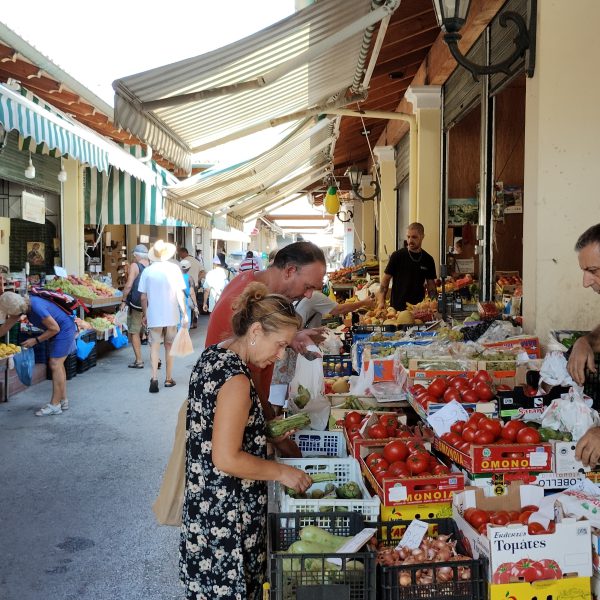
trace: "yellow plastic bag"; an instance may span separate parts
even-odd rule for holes
[[[189,400],[185,399],[179,411],[174,441],[172,450],[163,478],[159,492],[155,502],[152,507],[154,513],[159,524],[173,526],[180,526],[182,522],[182,516],[185,486],[186,438],[186,419]]]
[[[185,356],[193,353],[194,349],[193,348],[192,342],[189,334],[189,330],[185,327],[181,327],[174,338],[170,352],[170,356]]]

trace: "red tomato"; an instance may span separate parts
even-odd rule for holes
[[[406,444],[400,440],[393,440],[385,445],[383,452],[384,457],[390,464],[399,461],[404,461],[407,457],[409,455],[409,451]]]
[[[401,461],[397,461],[390,464],[388,471],[389,474],[395,477],[406,477],[410,476],[410,472],[405,462]]]
[[[469,427],[477,428],[479,421],[485,418],[486,418],[484,414],[480,412],[473,412],[473,413],[469,418],[467,422],[466,426]]]
[[[491,400],[496,396],[488,384],[481,382],[477,382],[474,388],[475,392],[481,401],[487,402]]]
[[[539,508],[537,505],[526,505],[521,508],[521,512],[527,511],[536,512],[540,509]]]
[[[462,392],[462,402],[465,403],[476,403],[479,399],[475,391],[471,389],[467,389],[463,391]]]
[[[471,443],[467,441],[463,441],[458,443],[457,443],[455,447],[462,452],[467,453],[469,452],[471,447]]]
[[[483,535],[487,537],[487,523],[483,523],[485,524],[480,525],[477,529],[480,535]]]
[[[432,473],[435,475],[443,475],[448,474],[450,473],[450,469],[445,465],[437,463],[432,469]]]
[[[425,408],[426,408],[432,403],[436,403],[438,402],[438,398],[437,398],[431,394],[427,393],[424,394],[424,395],[419,398],[419,403]]]
[[[511,570],[514,564],[515,563],[502,563],[494,572],[492,579],[492,584],[507,584],[511,582]]]
[[[549,559],[544,559],[537,562],[542,567],[543,571],[543,579],[562,579],[562,572],[557,562],[553,560]]]
[[[370,471],[374,474],[377,472],[388,469],[389,464],[382,456],[373,460],[369,466]]]
[[[380,452],[372,452],[366,456],[364,460],[366,465],[370,467],[373,461],[382,459],[384,455]]]
[[[550,521],[546,529],[541,523],[535,521],[531,521],[528,525],[528,533],[532,535],[547,534],[551,534],[555,532],[555,521]]]
[[[495,438],[491,432],[483,430],[477,430],[474,435],[473,443],[480,445],[487,445],[492,444],[495,440]]]
[[[379,417],[379,424],[380,424],[387,428],[390,427],[397,428],[398,424],[396,415],[392,414],[384,414]]]
[[[445,438],[442,436],[445,441],[451,445],[454,445],[461,441],[462,441],[462,437],[456,433],[452,432],[448,432],[447,434],[444,434]]]
[[[503,384],[501,384],[496,386],[496,390],[499,392],[501,391],[503,392],[508,391],[512,391],[513,387],[512,389],[509,385]]]
[[[506,511],[496,511],[490,518],[490,523],[497,525],[505,525],[509,523],[510,519],[509,513]]]
[[[493,439],[496,440],[500,435],[502,428],[502,422],[497,419],[491,419],[482,419],[479,424],[479,429],[490,433],[493,435]]]
[[[443,395],[443,400],[446,404],[452,401],[461,402],[461,393],[458,389],[451,387],[446,389]]]
[[[522,443],[533,444],[540,443],[541,439],[540,435],[537,430],[531,427],[523,427],[517,434],[516,439],[517,443]]]
[[[358,438],[362,438],[362,436],[360,432],[360,427],[357,425],[353,425],[346,430],[347,432],[348,437],[352,443],[354,439]]]
[[[406,442],[406,445],[409,451],[409,453],[413,453],[417,450],[422,450],[426,451],[426,450],[421,439],[415,438],[412,439]]]
[[[397,437],[402,438],[409,438],[413,437],[410,431],[406,430],[403,430],[397,433]]]
[[[520,513],[519,519],[520,523],[525,524],[527,525],[530,517],[533,512],[537,512],[537,507],[535,511],[531,510],[522,510],[521,515]]]
[[[508,511],[509,518],[509,522],[513,523],[515,522],[519,522],[520,511]]]
[[[387,428],[386,426],[387,436],[389,438],[391,438],[396,437],[397,433],[397,428],[394,426],[388,426]]]
[[[360,425],[361,422],[364,416],[359,413],[354,411],[351,411],[345,415],[344,422],[346,427],[353,425]]]
[[[469,507],[471,508],[468,508],[464,511],[463,516],[466,521],[470,523],[470,516],[474,511],[479,510],[474,507]]]
[[[452,377],[449,382],[449,387],[451,387],[457,389],[463,389],[468,387],[468,383],[465,377],[458,375],[453,377]]]
[[[516,420],[512,420],[507,423],[503,427],[500,435],[502,439],[510,443],[514,443],[518,432],[525,427],[524,423],[520,421]]]
[[[474,383],[479,382],[488,383],[489,385],[492,381],[492,379],[488,371],[484,370],[478,370],[472,378]]]
[[[433,380],[429,385],[427,389],[429,393],[438,398],[439,398],[443,395],[445,391],[448,386],[448,382],[444,378],[438,377]]]
[[[413,454],[407,458],[407,465],[409,470],[412,475],[418,475],[422,473],[426,472],[429,467],[429,460],[427,456],[423,454]]]
[[[474,439],[477,432],[474,428],[468,426],[463,429],[462,435],[462,439],[467,442],[473,442]]]
[[[538,562],[528,558],[524,558],[514,564],[511,570],[511,575],[519,579],[527,582],[531,582],[543,579],[544,567]]]
[[[465,426],[465,421],[461,420],[459,420],[452,424],[450,428],[450,431],[456,434],[461,434]]]
[[[382,488],[383,486],[383,481],[385,478],[389,478],[391,477],[388,471],[384,470],[381,470],[374,474],[376,480]]]
[[[469,522],[475,529],[479,529],[481,525],[485,524],[489,522],[489,515],[486,510],[477,509],[471,513],[470,512],[470,517]]]
[[[421,391],[425,390],[424,386],[420,384],[415,384],[409,388],[409,390],[413,396],[420,391]]]
[[[372,425],[367,429],[367,433],[369,438],[376,439],[383,439],[387,438],[387,432],[386,428],[382,425],[378,423],[379,424]]]

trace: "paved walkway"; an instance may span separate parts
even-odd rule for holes
[[[150,373],[148,346],[143,346],[146,369],[135,370],[126,368],[133,354],[130,348],[110,352],[99,360],[97,367],[67,382],[71,408],[62,415],[40,418],[34,416],[34,409],[49,401],[51,382],[40,383],[0,405],[0,600],[174,600],[183,598],[178,579],[178,528],[157,526],[151,508],[171,449],[177,412],[187,393],[189,375],[199,353],[175,360],[174,376],[177,386],[164,389],[162,373],[159,394],[148,394]],[[196,350],[200,350],[204,340],[207,317],[201,317],[200,327],[191,332]]]

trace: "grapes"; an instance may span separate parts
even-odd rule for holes
[[[475,325],[464,327],[459,330],[463,335],[464,341],[476,341],[486,332],[488,328],[492,325],[493,321],[481,321]]]

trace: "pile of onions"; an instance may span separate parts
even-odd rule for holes
[[[451,581],[465,581],[471,579],[471,570],[469,566],[447,566],[435,567],[434,563],[447,562],[471,561],[470,557],[458,554],[456,550],[456,541],[449,541],[450,535],[441,535],[435,538],[429,537],[424,538],[418,549],[411,549],[403,547],[397,549],[383,546],[378,547],[376,559],[379,565],[388,566],[418,565],[423,567],[415,570],[400,570],[398,578],[400,586],[421,585],[429,585],[435,583],[445,583]]]

